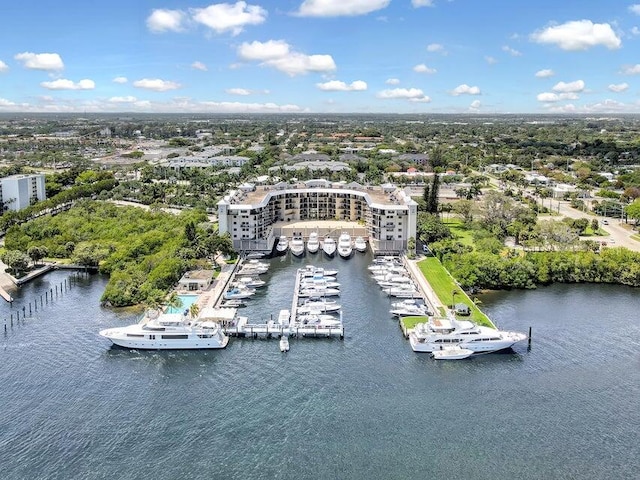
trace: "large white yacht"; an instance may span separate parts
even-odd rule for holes
[[[334,239],[332,237],[326,236],[322,244],[322,248],[324,252],[326,255],[331,257],[335,254],[336,250],[336,243]]]
[[[297,256],[301,256],[304,254],[305,248],[304,241],[302,237],[298,236],[294,236],[290,243],[290,250],[293,255]]]
[[[298,294],[300,298],[311,297],[320,297],[339,296],[341,291],[337,288],[332,288],[320,286],[306,286],[301,288],[299,294]]]
[[[332,312],[337,312],[341,309],[341,305],[336,302],[332,300],[320,299],[308,299],[304,304],[297,308],[298,313],[305,314],[303,313],[321,312],[319,313]]]
[[[400,318],[408,316],[426,316],[431,314],[431,313],[426,305],[417,303],[415,299],[408,299],[401,302],[394,302],[390,311],[391,314]]]
[[[312,265],[308,265],[300,270],[303,277],[314,277],[323,276],[326,280],[329,277],[335,277],[338,273],[338,271],[333,269],[325,269],[321,267],[316,267]]]
[[[277,244],[276,247],[277,252],[282,253],[286,252],[289,247],[289,242],[286,236],[282,235],[283,236],[280,236]]]
[[[363,237],[359,236],[355,238],[354,244],[354,248],[359,252],[365,252],[367,249],[367,244]]]
[[[443,349],[448,346],[456,345],[462,348],[470,350],[476,353],[488,353],[510,348],[516,343],[526,339],[527,335],[517,332],[502,331],[487,327],[478,325],[470,321],[461,321],[450,317],[445,319],[438,319],[434,318],[425,323],[417,324],[409,336],[410,343],[413,350],[417,352],[432,352]]]
[[[315,253],[319,250],[320,244],[318,234],[317,232],[311,232],[308,239],[307,244],[307,249],[311,254]]]
[[[229,339],[224,333],[217,322],[193,320],[181,313],[160,313],[156,311],[146,315],[140,323],[124,327],[111,328],[100,331],[100,335],[110,340],[116,345],[123,347],[137,349],[152,349],[156,350],[173,349],[216,349],[226,347]]]
[[[339,237],[337,249],[340,256],[344,258],[348,258],[351,256],[353,248],[352,246],[351,237],[348,233],[344,232]]]

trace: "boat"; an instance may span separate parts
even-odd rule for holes
[[[411,284],[400,284],[396,286],[388,287],[383,288],[383,292],[390,296],[401,298],[421,298],[422,296],[420,292]]]
[[[297,308],[297,312],[301,314],[309,313],[314,312],[322,313],[333,312],[337,312],[341,309],[341,305],[336,302],[332,300],[320,299],[315,298],[311,298],[302,305]]]
[[[289,343],[288,338],[286,335],[282,335],[279,343],[280,351],[284,353],[285,352],[289,351]]]
[[[247,276],[244,276],[236,278],[236,283],[238,286],[242,286],[250,288],[258,288],[262,287],[266,285],[266,281],[262,280],[258,278]]]
[[[337,288],[332,288],[317,286],[308,286],[300,289],[298,296],[302,298],[307,297],[316,297],[339,296],[341,291]]]
[[[335,280],[335,277],[328,277],[329,279],[333,278],[334,280],[328,280],[323,277],[320,279],[303,279],[300,283],[300,288],[314,287],[329,288],[340,288],[340,283]]]
[[[412,299],[408,299],[402,302],[394,302],[390,311],[391,314],[400,318],[408,316],[427,316],[431,314],[431,313],[426,305],[417,303]]]
[[[367,243],[362,236],[357,236],[354,242],[354,248],[359,252],[365,252],[367,249]]]
[[[473,350],[461,347],[457,345],[442,347],[442,349],[432,352],[432,357],[437,360],[453,360],[464,359],[469,357],[474,354]]]
[[[330,277],[335,277],[339,271],[332,269],[325,269],[321,267],[316,267],[312,265],[308,265],[303,269],[301,269],[301,273],[303,277],[313,277],[317,276]]]
[[[277,244],[276,247],[277,252],[282,253],[286,252],[289,247],[289,242],[286,236],[282,235],[283,236],[280,236]]]
[[[304,242],[303,238],[299,236],[295,236],[290,243],[290,249],[292,254],[296,256],[301,256],[304,254],[305,248]]]
[[[339,255],[344,258],[348,258],[351,256],[353,248],[352,246],[351,237],[348,233],[344,232],[340,236],[338,242],[337,250]]]
[[[325,254],[328,256],[332,257],[335,253],[337,247],[334,239],[328,236],[323,239],[322,248]]]
[[[99,332],[101,336],[110,340],[114,344],[125,348],[155,350],[182,349],[217,349],[226,347],[229,339],[225,334],[217,322],[194,320],[182,313],[161,313],[157,311],[149,311],[139,323],[129,326],[106,329]]]
[[[251,297],[255,294],[255,290],[245,287],[237,287],[233,287],[225,292],[223,296],[224,300],[243,299]]]
[[[502,331],[487,327],[478,325],[471,321],[465,320],[458,320],[452,316],[445,318],[432,318],[427,322],[417,324],[408,336],[412,349],[417,352],[433,352],[449,346],[457,346],[470,350],[474,353],[489,353],[510,348],[516,343],[526,339],[526,335],[520,332]]]
[[[320,244],[317,232],[311,232],[308,239],[306,247],[310,254],[311,253],[317,253],[320,247]]]
[[[246,305],[242,300],[238,299],[235,299],[231,300],[226,300],[222,302],[220,306],[226,308],[242,308],[246,306]]]
[[[325,314],[311,313],[299,315],[297,321],[302,326],[330,327],[337,327],[341,326],[341,321],[330,315]]]

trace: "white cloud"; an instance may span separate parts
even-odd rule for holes
[[[629,11],[637,15],[640,15],[640,4],[633,4],[628,7]]]
[[[620,93],[626,91],[629,87],[630,86],[626,83],[623,83],[619,84],[610,84],[608,87],[609,90],[616,93]]]
[[[441,44],[436,43],[432,43],[432,44],[427,45],[427,51],[433,53],[439,52],[443,54],[447,53],[446,52],[443,45]]]
[[[159,9],[154,9],[146,21],[147,26],[152,33],[162,33],[168,31],[178,32],[183,31],[183,24],[186,18],[185,13],[179,10]]]
[[[120,76],[116,77],[111,81],[115,82],[113,83],[124,84],[128,82],[128,79],[125,77],[123,76]]]
[[[255,41],[251,43],[243,43],[238,49],[239,56],[245,60],[251,60],[262,61],[261,65],[273,67],[291,76],[306,74],[310,72],[330,72],[336,69],[335,63],[331,55],[308,55],[293,51],[287,43],[281,40],[270,40],[266,42],[261,42]]]
[[[59,54],[55,53],[42,53],[38,54],[30,52],[25,52],[14,55],[14,58],[22,63],[25,68],[38,70],[53,71],[61,70],[65,67]]]
[[[552,69],[544,69],[540,70],[535,73],[535,77],[540,78],[547,78],[552,77],[556,74],[555,73]]]
[[[13,102],[9,100],[2,98],[0,98],[0,108],[5,107],[9,107],[17,105]]]
[[[570,51],[585,50],[600,45],[604,46],[609,49],[619,49],[622,43],[620,38],[608,23],[595,24],[589,20],[580,20],[578,21],[570,21],[560,25],[551,26],[533,33],[530,37],[532,41],[545,44],[555,44],[561,49]]]
[[[388,6],[391,0],[304,0],[298,11],[298,15],[310,17],[328,17],[364,15],[384,8]]]
[[[437,72],[437,70],[433,68],[431,68],[424,64],[420,64],[415,66],[414,65],[413,69],[415,72],[420,73],[433,74]]]
[[[251,95],[252,91],[242,88],[231,88],[225,90],[227,94],[235,95],[246,96]]]
[[[630,31],[630,32],[633,36],[637,36],[640,35],[640,28],[636,27],[638,26],[633,26]]]
[[[275,113],[304,112],[305,110],[297,105],[291,104],[280,105],[273,103],[251,103],[229,102],[217,102],[210,101],[206,102],[202,102],[196,105],[197,108],[193,111],[199,112],[202,111],[214,113]]]
[[[3,72],[8,70],[9,69],[8,65],[1,60],[0,61],[0,72]]]
[[[469,108],[473,111],[477,111],[481,106],[481,101],[476,99],[471,103]]]
[[[412,0],[412,3],[413,7],[417,8],[422,7],[429,7],[434,6],[434,0]]]
[[[239,1],[234,4],[223,3],[219,4],[214,4],[204,8],[199,8],[191,9],[193,20],[206,26],[218,33],[231,32],[233,36],[241,33],[247,25],[257,25],[263,23],[266,19],[268,14],[265,9],[257,5],[249,5],[244,1]]]
[[[536,99],[540,102],[548,103],[552,103],[564,100],[577,100],[579,97],[576,92],[569,92],[559,93],[549,92],[545,92],[537,95]]]
[[[363,81],[359,80],[355,81],[350,84],[348,84],[342,81],[333,80],[322,83],[317,83],[316,85],[320,90],[325,91],[363,91],[367,90],[367,83]]]
[[[428,103],[431,99],[427,96],[424,93],[421,89],[413,88],[405,89],[407,88],[396,88],[394,89],[388,89],[380,91],[376,94],[377,98],[384,99],[404,99],[416,102],[423,102]]]
[[[264,42],[254,41],[250,43],[242,43],[238,49],[238,53],[241,58],[245,60],[266,61],[272,60],[284,57],[288,55],[290,51],[290,47],[287,42],[280,40],[271,40]]]
[[[640,74],[640,64],[637,64],[633,65],[624,65],[621,70],[621,73],[627,75],[636,75]]]
[[[137,101],[137,98],[133,96],[118,96],[114,97],[110,97],[108,101],[112,103],[133,103]]]
[[[553,92],[568,93],[576,93],[581,92],[585,89],[585,84],[583,80],[579,80],[575,81],[566,83],[561,81],[552,87]]]
[[[134,87],[146,89],[161,92],[172,90],[180,88],[181,85],[177,83],[172,81],[168,81],[160,79],[145,79],[138,80],[133,82]]]
[[[498,63],[498,60],[495,58],[491,56],[485,56],[484,58],[486,62],[490,65],[494,65],[494,64]]]
[[[502,50],[512,56],[522,56],[522,53],[519,51],[507,45],[502,46]]]
[[[472,95],[480,95],[481,93],[479,87],[475,86],[470,86],[466,84],[461,84],[451,91],[450,94],[454,96],[457,96],[465,94]]]
[[[191,64],[191,68],[197,70],[204,71],[208,71],[208,70],[207,66],[203,63],[199,61],[195,61]]]
[[[41,82],[40,85],[45,88],[52,90],[91,90],[95,88],[95,82],[89,79],[85,79],[81,80],[77,83],[67,79],[55,79],[57,80]]]
[[[400,80],[396,78],[390,78],[386,80],[385,83],[389,85],[398,85],[400,82]]]

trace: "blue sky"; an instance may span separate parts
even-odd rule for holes
[[[517,113],[640,113],[640,1],[528,0],[252,0],[235,2],[155,0],[78,1],[7,0],[2,7],[0,38],[0,111],[103,112],[226,112]]]

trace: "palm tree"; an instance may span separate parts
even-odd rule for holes
[[[171,307],[175,309],[179,309],[183,306],[183,302],[175,291],[173,291],[167,298],[164,303],[169,307]]]
[[[200,311],[200,307],[195,303],[193,303],[189,308],[189,314],[191,318],[196,318],[198,315]]]

